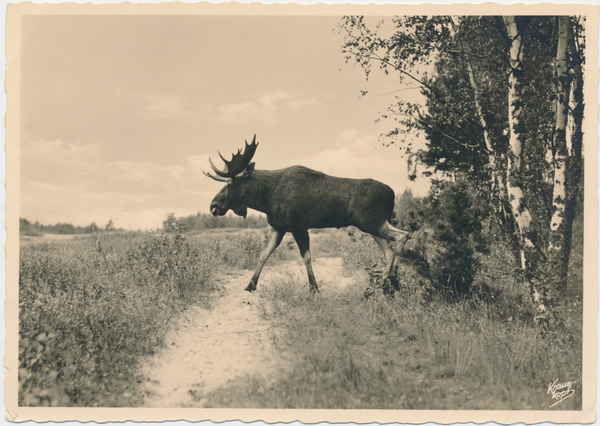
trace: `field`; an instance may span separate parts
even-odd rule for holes
[[[348,234],[347,230],[329,230],[311,234],[315,273],[321,292],[311,297],[303,264],[293,240],[287,236],[266,265],[256,293],[243,292],[255,262],[266,241],[264,230],[221,230],[190,235],[131,233],[105,233],[65,240],[29,237],[21,241],[19,301],[19,406],[106,406],[414,409],[581,410],[582,400],[582,291],[574,284],[560,309],[566,322],[558,332],[547,332],[534,324],[527,291],[511,275],[512,262],[499,246],[483,259],[484,268],[475,279],[475,291],[467,297],[450,300],[434,290],[408,265],[401,266],[401,289],[392,299],[381,294],[379,274],[383,259],[371,237]],[[574,395],[556,405],[547,390],[553,380],[573,382]]]

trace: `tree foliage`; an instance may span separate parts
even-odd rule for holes
[[[433,180],[428,197],[416,198],[408,191],[400,196],[396,215],[402,228],[413,232],[411,240],[403,254],[405,262],[415,267],[418,274],[429,280],[434,289],[451,298],[471,294],[475,277],[480,271],[482,257],[490,253],[491,237],[491,217],[493,212],[485,189],[478,188],[469,180],[463,176],[454,181],[442,180]],[[428,229],[428,238],[420,239],[417,235],[424,229]]]
[[[411,159],[442,175],[465,177],[484,192],[494,210],[494,217],[514,237],[515,251],[522,260],[523,279],[530,284],[533,298],[543,318],[556,297],[556,291],[566,286],[572,222],[581,190],[583,94],[582,89],[585,58],[585,17],[521,16],[408,16],[371,22],[369,18],[350,16],[342,18],[339,29],[344,36],[343,51],[347,61],[359,64],[368,79],[376,66],[385,74],[394,73],[402,85],[418,85],[423,97],[423,102],[409,102],[399,95],[380,118],[390,123],[391,129],[382,135],[382,140],[403,150]],[[424,135],[425,146],[414,146],[414,134]]]

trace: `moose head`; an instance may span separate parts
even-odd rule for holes
[[[224,170],[218,170],[209,158],[210,164],[216,176],[203,171],[206,176],[217,181],[227,183],[213,199],[210,206],[210,210],[213,216],[224,216],[230,208],[236,214],[245,218],[247,215],[247,205],[244,201],[244,187],[243,182],[254,172],[255,163],[251,163],[258,144],[255,135],[250,145],[246,140],[244,151],[238,150],[237,154],[233,155],[231,161],[226,161],[219,151],[219,155],[225,164]]]

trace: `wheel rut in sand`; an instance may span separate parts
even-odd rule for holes
[[[204,407],[207,402],[206,395],[223,386],[233,383],[236,378],[246,375],[259,375],[271,382],[277,380],[276,374],[280,374],[283,359],[271,342],[272,325],[261,317],[257,304],[259,295],[244,290],[252,275],[252,271],[244,271],[230,275],[224,275],[220,277],[223,286],[221,295],[211,311],[193,305],[179,319],[165,338],[166,348],[147,360],[141,369],[147,379],[145,407]],[[344,275],[341,258],[324,258],[314,261],[313,267],[322,292],[336,291],[345,287],[353,279]],[[265,285],[295,277],[302,282],[307,280],[303,262],[288,262],[265,268],[258,286]]]

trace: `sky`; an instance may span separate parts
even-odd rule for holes
[[[361,68],[345,61],[341,47],[344,37],[336,31],[341,17],[324,16],[76,15],[28,15],[22,17],[21,50],[20,217],[48,225],[60,222],[86,226],[93,222],[102,227],[112,220],[117,229],[157,229],[170,212],[177,217],[209,212],[209,203],[223,185],[204,176],[201,170],[210,171],[209,157],[220,168],[219,150],[227,159],[255,135],[259,144],[254,159],[257,169],[277,169],[299,164],[336,176],[376,179],[391,186],[398,194],[409,188],[417,195],[424,195],[429,187],[426,181],[409,182],[403,153],[395,146],[386,147],[378,135],[393,128],[392,122],[375,122],[399,94],[405,99],[417,99],[418,89],[399,85],[398,77],[374,71],[367,82]],[[360,90],[369,90],[369,95],[361,96]]]

